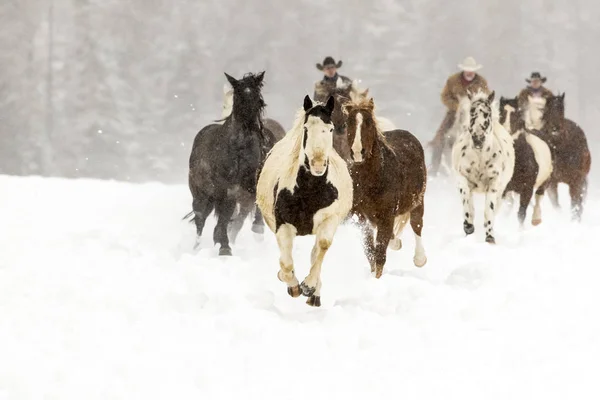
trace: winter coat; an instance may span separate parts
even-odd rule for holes
[[[529,96],[535,97],[540,96],[546,99],[546,100],[553,96],[552,92],[546,88],[542,86],[537,91],[531,87],[528,86],[519,93],[518,98],[518,105],[520,109],[525,109],[527,106]]]
[[[325,103],[336,88],[336,83],[338,78],[342,78],[343,85],[347,87],[352,85],[352,81],[348,78],[342,75],[338,75],[331,79],[325,78],[315,83],[313,99],[317,101]]]
[[[480,90],[488,94],[490,93],[487,82],[481,75],[476,74],[472,81],[466,81],[462,76],[462,71],[449,77],[444,88],[441,93],[441,100],[446,107],[451,111],[456,111],[461,97],[467,96],[467,90],[474,94]]]

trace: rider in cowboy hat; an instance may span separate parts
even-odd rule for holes
[[[525,79],[529,85],[519,93],[518,97],[519,109],[526,109],[528,102],[528,97],[541,97],[547,99],[552,97],[553,93],[542,85],[547,81],[547,77],[542,77],[539,72],[532,72],[530,78],[531,79]]]
[[[316,65],[317,69],[324,72],[323,78],[319,81],[315,83],[314,95],[313,98],[317,101],[326,102],[333,89],[340,85],[344,87],[348,87],[352,85],[352,81],[348,78],[337,73],[337,69],[343,65],[341,60],[336,63],[332,57],[329,56],[324,59],[322,64],[318,63]]]
[[[433,140],[429,143],[433,148],[432,163],[430,173],[436,174],[439,168],[444,147],[446,143],[446,134],[453,125],[460,98],[467,95],[467,90],[474,94],[480,90],[486,93],[490,92],[488,86],[487,81],[480,75],[475,72],[483,67],[476,62],[473,57],[466,57],[461,64],[458,65],[460,72],[451,75],[447,80],[446,84],[441,93],[441,101],[447,107],[447,112]]]

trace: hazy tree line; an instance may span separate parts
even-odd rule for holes
[[[109,178],[118,180],[180,182],[186,181],[188,155],[194,135],[203,126],[220,116],[225,71],[237,77],[248,71],[267,70],[264,94],[268,104],[267,114],[289,127],[296,109],[320,75],[314,66],[328,54],[345,62],[339,72],[361,80],[374,96],[379,113],[418,135],[424,142],[430,138],[444,113],[438,95],[448,75],[456,70],[456,65],[465,55],[472,55],[485,66],[482,72],[499,95],[512,96],[525,85],[524,78],[534,69],[548,76],[548,88],[567,92],[567,114],[583,126],[592,142],[596,141],[594,127],[600,116],[600,56],[595,49],[600,38],[599,5],[593,1],[497,0],[476,3],[439,0],[374,1],[354,0],[251,1],[241,0],[5,0],[0,5],[0,173]]]

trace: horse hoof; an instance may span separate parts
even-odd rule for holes
[[[376,266],[375,271],[375,278],[378,279],[382,276],[383,272],[383,266]]]
[[[395,238],[389,241],[388,247],[393,250],[396,251],[400,250],[402,247],[402,242],[400,238]]]
[[[306,304],[313,307],[321,307],[320,296],[317,296],[313,295],[307,299]]]
[[[302,290],[300,287],[300,285],[297,285],[292,287],[288,286],[287,291],[290,296],[294,298],[298,297],[302,294]]]
[[[532,219],[532,224],[533,226],[537,226],[542,223],[542,220],[540,219],[534,219],[533,221]]]
[[[221,247],[219,251],[219,256],[232,256],[232,252],[231,248],[227,247],[228,248],[222,247]]]
[[[313,296],[316,290],[316,287],[310,287],[304,282],[301,283],[302,294],[307,297],[309,297]]]
[[[467,235],[473,234],[474,232],[474,225],[469,223],[465,221],[464,221],[463,225],[464,229],[464,231],[466,234]]]
[[[264,234],[264,227],[263,225],[253,224],[251,229],[252,231],[253,232],[257,234]]]
[[[424,256],[419,257],[415,256],[413,260],[415,266],[420,268],[424,266],[427,262],[427,257],[423,255]]]
[[[488,243],[492,244],[496,244],[495,238],[493,236],[487,235],[485,241]]]

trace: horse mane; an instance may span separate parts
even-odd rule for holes
[[[254,85],[257,90],[259,103],[255,115],[249,116],[242,111],[244,108],[245,104],[235,101],[236,88],[233,88],[233,104],[231,114],[224,119],[226,122],[232,119],[239,121],[243,125],[249,125],[255,123],[257,124],[260,131],[262,132],[263,128],[263,123],[262,119],[266,105],[261,90],[264,85],[263,80],[258,83],[256,81],[257,74],[250,73],[246,73],[240,81],[243,81],[248,79],[252,79]]]
[[[294,122],[291,130],[287,132],[285,136],[275,144],[267,156],[267,158],[275,157],[273,165],[277,165],[277,171],[271,171],[271,173],[276,173],[279,178],[279,189],[288,188],[291,192],[296,184],[296,179],[300,166],[304,163],[302,158],[303,152],[302,144],[304,136],[303,126],[306,113],[302,107],[297,110]],[[312,106],[322,104],[315,101]]]

